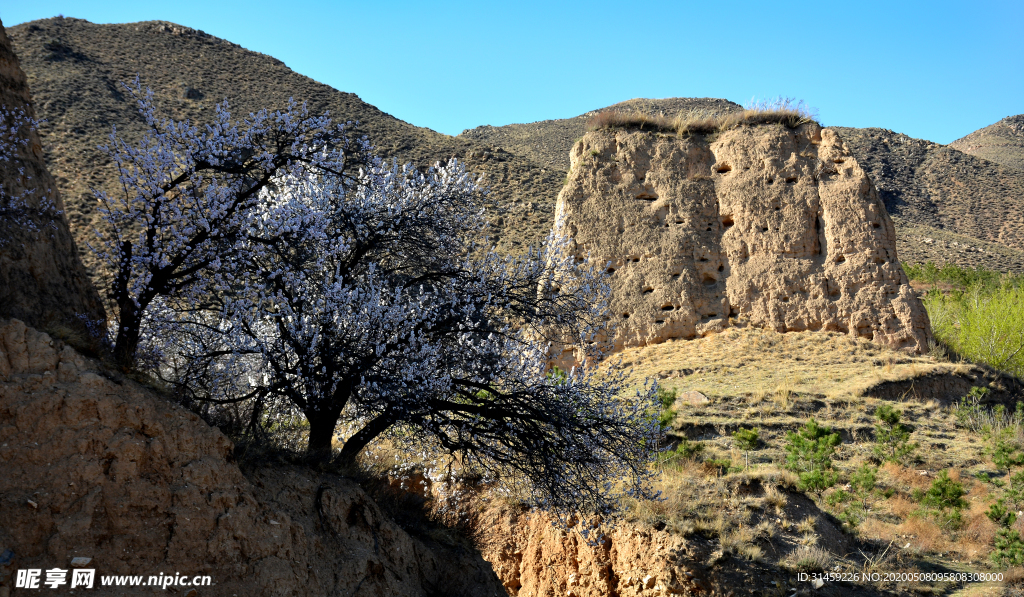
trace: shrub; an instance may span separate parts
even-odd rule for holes
[[[1006,275],[999,272],[982,268],[966,268],[949,262],[940,268],[933,263],[916,264],[903,263],[903,267],[909,279],[935,285],[941,282],[949,284],[960,289],[965,289],[971,286],[980,284],[984,287],[991,288],[997,287],[1003,280],[1007,280],[1013,284],[1018,284],[1024,280],[1024,276],[1018,276]]]
[[[749,465],[749,451],[757,449],[760,441],[758,431],[754,429],[745,429],[741,428],[732,434],[736,447],[745,452],[745,467]]]
[[[676,389],[669,389],[659,385],[656,396],[662,408],[658,418],[660,427],[663,429],[671,425],[677,413],[672,407],[674,405],[677,395]]]
[[[1009,480],[1009,485],[1006,489],[1006,495],[1018,508],[1024,505],[1024,470],[1021,470],[1012,475]]]
[[[1024,376],[1024,289],[1019,280],[1005,280],[995,288],[979,283],[974,283],[965,290],[956,290],[948,294],[933,290],[926,295],[925,302],[936,338],[949,346],[958,354],[969,360],[982,363],[1017,376]]]
[[[692,459],[704,452],[705,445],[699,442],[691,442],[684,437],[676,447],[676,452],[682,459]]]
[[[860,496],[863,508],[867,509],[867,500],[876,485],[878,469],[867,464],[864,464],[851,475],[850,483],[852,490]]]
[[[988,388],[983,387],[973,386],[966,396],[961,397],[960,401],[955,406],[955,413],[958,424],[962,427],[976,431],[980,430],[983,426],[983,417],[985,413],[985,409],[979,405],[981,401],[989,391]]]
[[[820,572],[829,568],[831,564],[832,558],[831,554],[827,551],[821,548],[812,546],[801,546],[792,552],[787,559],[787,564],[790,569],[796,572]]]
[[[1024,453],[1016,436],[1016,429],[1012,427],[1004,427],[995,431],[991,426],[985,426],[984,432],[991,444],[989,450],[993,462],[998,469],[1009,471],[1010,467],[1024,465]]]
[[[798,473],[800,480],[798,488],[803,491],[813,491],[819,494],[837,481],[838,476],[833,470],[832,457],[836,447],[840,442],[839,434],[826,427],[820,426],[812,417],[799,432],[788,432],[787,437],[787,468]]]
[[[902,412],[887,404],[883,404],[876,409],[875,415],[879,422],[875,427],[876,431],[875,445],[873,449],[876,456],[883,461],[890,461],[898,463],[904,463],[918,446],[918,444],[909,442],[910,430],[900,422]]]
[[[958,526],[961,520],[961,511],[968,503],[962,498],[966,493],[961,483],[950,478],[947,470],[943,469],[927,491],[920,494],[921,503],[927,508],[931,509],[938,519],[945,525],[954,527]]]
[[[1019,566],[1024,565],[1024,541],[1018,531],[1007,528],[1001,528],[997,533],[995,540],[995,549],[990,555],[991,560],[998,565],[1013,566]]]
[[[987,517],[998,525],[1007,528],[1012,527],[1016,520],[1017,516],[1013,511],[1006,508],[1004,499],[999,499],[996,503],[992,504],[986,512]]]

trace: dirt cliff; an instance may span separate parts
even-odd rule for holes
[[[82,314],[93,320],[106,320],[103,307],[78,256],[75,242],[63,213],[64,205],[55,181],[47,169],[39,134],[23,126],[16,136],[28,143],[18,144],[15,155],[0,161],[0,182],[5,197],[21,197],[26,190],[32,191],[24,198],[28,212],[21,215],[33,222],[36,232],[7,218],[0,222],[0,317],[16,317],[40,327],[58,323],[64,325],[77,325],[77,315]],[[0,22],[0,105],[11,111],[24,111],[29,118],[36,117],[25,74],[21,69],[9,39]],[[40,203],[47,199],[56,208],[39,215]]]
[[[564,216],[575,255],[607,269],[613,293],[610,315],[617,327],[614,337],[616,347],[649,345],[673,338],[695,338],[739,323],[778,331],[833,330],[870,339],[877,343],[919,352],[927,349],[930,333],[926,311],[913,293],[897,258],[893,225],[870,180],[835,133],[810,122],[792,130],[778,125],[734,128],[710,138],[624,130],[591,131],[573,147],[569,177],[557,200],[556,215]]]
[[[771,556],[750,560],[723,547],[720,541],[710,540],[698,533],[685,536],[666,527],[664,523],[653,525],[636,522],[623,522],[612,528],[599,525],[596,519],[589,522],[596,542],[591,544],[575,529],[567,531],[553,525],[547,516],[492,505],[481,518],[480,533],[485,540],[484,555],[504,584],[508,594],[517,597],[560,595],[571,597],[659,597],[669,595],[729,596],[782,594],[787,586],[796,591],[795,575],[770,560],[782,560],[785,553],[800,550],[780,540]],[[830,549],[840,553],[851,548],[852,541],[826,517],[820,517],[816,528]],[[789,503],[777,512],[766,509],[764,520],[774,519],[776,515],[789,518],[821,514],[810,501],[794,494]],[[752,501],[763,495],[763,487],[757,484],[742,487]],[[814,594],[828,596],[844,594],[842,586],[826,586]],[[861,594],[876,595],[876,591],[867,587]]]
[[[198,595],[302,595],[501,595],[503,587],[476,551],[438,545],[425,538],[411,536],[384,514],[354,481],[293,466],[264,467],[245,476],[232,460],[232,444],[220,431],[129,379],[111,379],[97,364],[15,319],[0,321],[0,529],[0,554],[13,551],[13,561],[0,568],[0,595],[9,595],[13,570],[29,568],[68,568],[72,557],[89,557],[98,577],[105,575],[211,575],[213,586],[200,588]],[[125,588],[96,587],[90,595],[122,595]]]

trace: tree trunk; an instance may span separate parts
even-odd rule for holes
[[[119,305],[119,325],[115,341],[114,356],[117,366],[124,372],[131,370],[134,366],[139,343],[141,318],[133,302],[129,300],[126,304]]]
[[[338,456],[338,461],[347,465],[355,463],[355,459],[364,447],[393,424],[391,418],[385,415],[380,415],[368,423],[361,429],[347,440]]]
[[[333,437],[336,424],[340,413],[326,412],[316,412],[312,413],[305,413],[310,426],[307,450],[307,456],[317,461],[326,461],[331,458]]]
[[[113,290],[113,298],[118,307],[118,327],[114,349],[115,362],[122,371],[127,372],[133,368],[139,343],[141,320],[141,310],[136,305],[128,290],[131,273],[132,251],[132,243],[126,240],[121,247],[121,261],[119,271],[114,281]]]

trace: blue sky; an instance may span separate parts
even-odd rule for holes
[[[4,0],[0,16],[6,26],[60,14],[100,23],[166,20],[193,27],[279,59],[298,72],[350,93],[403,120],[451,135],[482,124],[496,125],[568,117],[634,97],[723,97],[743,104],[753,98],[794,97],[817,109],[824,125],[879,126],[944,144],[1009,115],[1024,113],[1024,2],[902,2],[654,2],[358,2],[268,1],[226,2],[183,0],[154,3],[134,1]]]

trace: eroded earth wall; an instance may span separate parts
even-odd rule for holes
[[[17,320],[0,320],[0,597],[11,594],[16,569],[70,569],[73,557],[92,558],[86,568],[96,569],[95,587],[85,593],[98,596],[126,595],[126,587],[100,586],[101,576],[128,575],[210,575],[212,586],[137,589],[132,595],[171,594],[198,596],[280,596],[503,595],[502,585],[478,552],[441,545],[409,534],[387,517],[354,481],[293,466],[263,466],[246,477],[232,460],[232,442],[194,415],[128,379],[112,376],[95,363]]]
[[[80,324],[79,314],[105,323],[105,315],[99,296],[93,287],[81,262],[66,219],[63,214],[64,206],[53,178],[47,169],[39,136],[36,131],[23,126],[15,136],[27,143],[17,143],[14,155],[0,156],[0,184],[5,197],[23,197],[27,208],[17,222],[2,210],[8,206],[0,203],[0,249],[0,317],[16,317],[38,327],[46,327],[54,324],[75,326]],[[0,25],[0,105],[10,112],[23,111],[30,119],[35,117],[26,77],[20,66],[1,22]],[[46,199],[53,207],[40,216],[40,204]],[[31,221],[36,231],[22,224]],[[12,123],[4,121],[5,128]]]
[[[686,138],[644,131],[604,130],[587,133],[571,150],[572,169],[557,201],[556,217],[563,217],[573,254],[607,270],[612,291],[611,308],[615,347],[641,346],[676,338],[695,338],[738,324],[769,328],[777,331],[832,330],[867,338],[879,344],[920,352],[927,350],[931,332],[925,308],[912,292],[896,254],[894,227],[870,180],[835,133],[810,122],[792,130],[779,125],[735,128],[710,139],[699,136]]]

